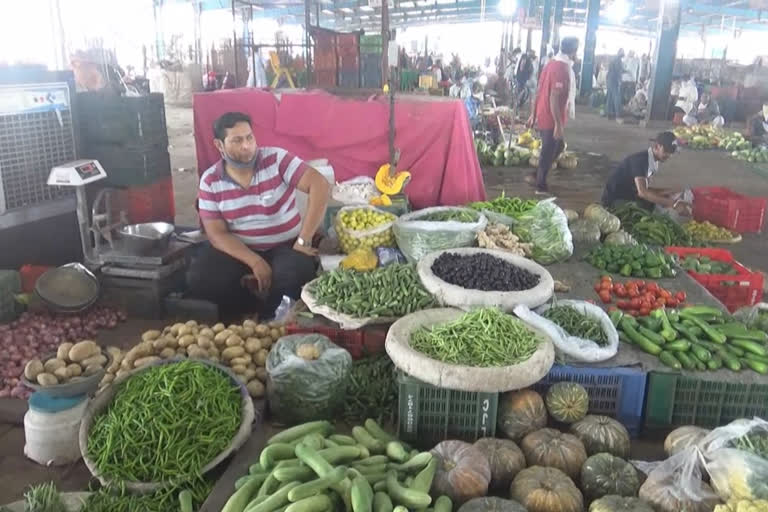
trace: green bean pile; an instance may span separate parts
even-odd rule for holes
[[[25,511],[42,512],[67,512],[67,509],[57,488],[53,481],[29,487],[24,493],[24,507]]]
[[[173,481],[199,475],[202,468],[227,447],[238,430],[241,422],[241,402],[240,391],[226,374],[210,366],[194,361],[181,362],[153,367],[134,376],[122,383],[109,407],[94,419],[88,438],[88,453],[101,473],[111,479],[146,482]]]
[[[738,449],[752,453],[767,460],[768,460],[768,432],[761,431],[759,432],[752,432],[732,441],[733,446]]]
[[[450,323],[434,326],[430,328],[422,327],[411,333],[410,344],[412,348],[432,358],[445,362],[470,366],[485,367],[513,365],[527,360],[536,352],[540,341],[539,337],[517,318],[506,314],[495,308],[484,308],[467,313]]]
[[[600,322],[596,319],[580,312],[574,308],[567,305],[556,305],[544,312],[543,316],[559,326],[570,335],[576,337],[593,341],[599,345],[604,346],[608,344],[608,340]]]
[[[335,311],[356,317],[399,317],[434,305],[434,300],[421,284],[414,265],[391,264],[365,273],[350,269],[338,269],[322,274],[311,287],[310,291],[318,304],[327,306]]]
[[[412,220],[417,221],[448,222],[450,221],[467,223],[478,222],[479,215],[475,212],[464,210],[454,209],[456,210],[444,210],[431,212]]]
[[[167,512],[183,510],[179,503],[179,493],[185,490],[191,491],[193,510],[198,510],[212,490],[214,483],[204,478],[196,478],[191,481],[173,485],[165,486],[155,492],[147,494],[140,494],[132,493],[121,487],[111,488],[102,488],[89,495],[79,512]]]
[[[350,371],[346,397],[344,404],[343,419],[350,424],[358,423],[368,418],[374,418],[378,423],[387,424],[392,422],[397,411],[397,405],[398,395],[394,364],[386,354],[380,354],[354,361]]]

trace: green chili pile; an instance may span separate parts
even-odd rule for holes
[[[604,346],[608,344],[608,340],[600,322],[596,319],[580,312],[574,308],[567,305],[556,305],[544,312],[543,316],[559,326],[570,335],[576,337],[593,341],[599,345]]]
[[[227,447],[238,430],[241,422],[241,402],[240,391],[226,374],[210,366],[194,361],[184,361],[177,363],[153,367],[134,376],[122,383],[109,407],[93,420],[88,439],[88,453],[100,472],[110,479],[146,482],[174,481],[198,475],[204,466]]]
[[[427,328],[423,327],[411,332],[410,343],[412,348],[430,357],[444,362],[472,366],[484,367],[513,365],[529,359],[537,350],[540,340],[536,333],[529,329],[522,321],[495,308],[484,308],[467,313],[452,322]]]
[[[325,305],[338,312],[358,317],[399,317],[434,305],[434,299],[424,288],[420,281],[414,265],[391,264],[365,273],[350,269],[337,269],[323,274],[315,281],[310,291],[319,305]]]
[[[733,441],[732,442],[733,446],[738,449],[752,453],[767,460],[768,460],[768,432],[762,431],[757,432],[751,432]]]
[[[198,510],[212,490],[214,483],[204,478],[196,478],[188,482],[165,486],[155,492],[147,494],[140,494],[132,493],[121,487],[103,488],[89,495],[79,512],[157,512]],[[185,509],[180,503],[184,503],[184,499],[180,499],[180,495],[183,491],[190,495],[192,508]]]
[[[359,423],[367,418],[372,418],[381,424],[387,424],[392,422],[397,411],[397,405],[398,395],[394,364],[386,354],[381,354],[354,361],[351,367],[343,413],[344,420],[351,424]]]
[[[32,486],[25,491],[24,496],[24,508],[27,511],[40,512],[67,512],[67,508],[64,503],[62,498],[56,486],[53,482],[47,482],[36,486]]]
[[[481,211],[489,211],[499,213],[513,218],[517,218],[530,210],[538,204],[538,201],[531,199],[522,199],[518,197],[506,197],[503,192],[501,195],[490,201],[481,201],[469,203],[468,207]]]
[[[447,222],[450,221],[468,223],[477,222],[479,218],[478,213],[471,211],[460,209],[451,209],[445,210],[431,212],[412,220],[417,221]]]

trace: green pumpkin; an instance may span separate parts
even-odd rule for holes
[[[585,447],[588,455],[606,452],[621,458],[629,458],[630,448],[630,440],[628,431],[621,423],[607,416],[589,415],[582,420],[571,425],[570,431],[581,440]]]
[[[628,497],[613,495],[608,495],[592,502],[589,508],[589,512],[655,512],[652,506],[639,498],[633,497]]]
[[[696,444],[705,436],[710,432],[710,430],[695,426],[682,426],[669,433],[664,442],[664,449],[669,457],[687,448]]]
[[[560,382],[551,386],[546,395],[546,406],[551,416],[557,421],[568,424],[576,422],[584,418],[587,413],[589,404],[589,397],[584,387],[577,383],[571,382]]]
[[[471,500],[462,505],[457,512],[527,512],[525,507],[516,501],[503,499],[496,497],[479,497]]]
[[[519,442],[528,434],[546,426],[547,422],[547,414],[544,401],[539,394],[531,390],[522,390],[503,393],[499,397],[498,427],[508,437],[514,441]]]
[[[624,460],[607,453],[599,453],[588,458],[581,469],[581,489],[588,498],[595,499],[608,495],[635,496],[640,486],[640,480],[637,471],[631,464]]]

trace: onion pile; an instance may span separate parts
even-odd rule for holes
[[[67,342],[75,343],[84,339],[93,339],[99,330],[114,328],[119,322],[127,319],[124,313],[108,307],[96,306],[83,313],[76,314],[24,313],[17,319],[7,324],[0,325],[0,398],[12,397],[26,399],[32,392],[21,384],[20,378],[28,361],[56,351],[60,344]]]

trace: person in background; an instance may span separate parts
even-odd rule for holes
[[[640,63],[633,50],[630,50],[624,60],[624,72],[622,76],[622,100],[626,99],[627,101],[634,96],[636,90],[639,72]]]
[[[651,73],[651,68],[650,59],[647,54],[642,54],[640,61],[638,79],[639,82],[643,82],[645,83],[649,81]]]
[[[552,165],[564,149],[565,137],[565,126],[569,117],[575,118],[575,110],[576,83],[572,65],[580,43],[576,37],[566,37],[561,41],[559,53],[549,61],[542,71],[539,81],[538,91],[536,95],[534,111],[528,122],[529,127],[535,123],[539,131],[542,142],[538,169],[535,176],[529,176],[526,180],[530,183],[535,181],[536,194],[548,194],[547,175]]]
[[[216,302],[222,312],[229,314],[258,311],[260,318],[271,318],[284,296],[298,300],[302,286],[315,277],[317,250],[312,247],[312,240],[323,219],[330,193],[330,186],[322,174],[284,149],[272,147],[259,147],[252,131],[251,117],[239,112],[228,112],[218,118],[213,125],[214,143],[222,159],[203,173],[199,185],[198,208],[203,227],[210,243],[199,248],[188,270],[187,281],[190,297]],[[308,204],[303,219],[296,205],[296,190],[308,193]]]
[[[439,83],[440,84],[443,80],[443,76],[441,62],[437,59],[432,66],[431,71],[434,81],[434,88],[440,87]]]
[[[624,56],[624,50],[620,48],[616,56],[610,61],[606,77],[606,85],[607,89],[606,102],[606,107],[605,111],[607,119],[612,120],[622,116],[622,109],[621,86],[624,69],[622,60]]]
[[[399,66],[401,70],[404,70],[409,68],[409,60],[405,50],[405,48],[401,48],[399,54]]]
[[[628,102],[627,109],[633,117],[640,119],[645,118],[647,112],[648,98],[647,83],[640,82],[633,98]]]
[[[681,192],[676,190],[650,187],[650,182],[659,170],[659,164],[665,162],[677,149],[677,138],[673,132],[666,131],[660,133],[652,140],[649,148],[626,157],[611,174],[604,188],[602,199],[602,204],[607,207],[612,207],[622,202],[634,201],[642,207],[652,211],[657,206],[661,208],[671,208],[681,215],[690,215],[691,205],[679,199]]]
[[[681,80],[678,93],[677,94],[677,101],[675,104],[675,108],[682,112],[685,115],[691,114],[696,106],[699,98],[698,89],[693,74],[688,74]]]
[[[515,83],[515,71],[517,67],[518,62],[521,57],[522,51],[518,46],[512,52],[507,55],[506,62],[506,67],[504,73],[504,77],[511,86]]]
[[[748,119],[747,124],[748,131],[754,142],[758,143],[764,143],[768,142],[768,102],[762,105],[762,109]]]
[[[519,111],[528,101],[530,97],[531,87],[530,83],[534,73],[534,66],[533,59],[536,57],[531,55],[531,51],[521,55],[516,68],[515,78],[517,93],[517,107]]]
[[[693,126],[699,124],[710,124],[714,127],[719,128],[725,125],[725,118],[721,115],[719,106],[716,100],[712,99],[711,93],[707,91],[703,91],[697,104],[691,112],[683,117],[683,122],[688,126]]]

